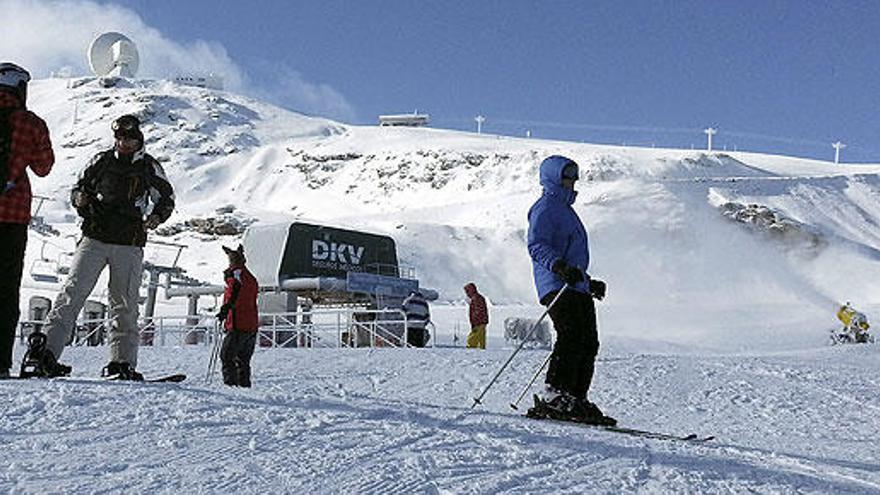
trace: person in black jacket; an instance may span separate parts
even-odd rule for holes
[[[110,267],[109,296],[111,319],[109,334],[110,362],[101,373],[105,376],[136,380],[144,379],[136,370],[139,339],[137,320],[139,287],[142,277],[143,248],[146,242],[148,230],[153,229],[169,218],[174,208],[173,189],[157,160],[144,151],[144,139],[139,120],[134,115],[124,115],[113,122],[115,148],[97,154],[85,169],[71,192],[71,203],[83,219],[82,226],[83,237],[77,247],[69,275],[49,314],[44,334],[32,334],[22,367],[21,375],[47,377],[66,375],[71,371],[70,367],[57,362],[74,327],[76,317],[95,285],[105,266]]]
[[[430,339],[430,334],[426,327],[430,321],[430,309],[427,300],[420,290],[415,290],[403,301],[401,307],[406,316],[407,329],[406,330],[406,343],[415,347],[425,347]]]

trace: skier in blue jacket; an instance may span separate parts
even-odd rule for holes
[[[588,234],[572,206],[577,195],[573,187],[579,176],[579,166],[571,159],[557,155],[545,158],[540,167],[540,182],[543,187],[543,194],[529,210],[528,246],[537,292],[541,304],[547,306],[552,302],[564,285],[569,285],[549,311],[557,336],[546,377],[546,393],[543,399],[536,397],[536,404],[529,412],[529,416],[571,420],[608,425],[616,425],[616,420],[607,416],[587,398],[594,371],[594,366],[599,347],[595,310],[593,298],[600,300],[605,297],[606,283],[588,276],[589,257]]]

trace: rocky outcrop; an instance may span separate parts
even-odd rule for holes
[[[812,227],[785,216],[764,205],[727,202],[718,207],[724,217],[744,225],[751,231],[763,234],[784,242],[789,245],[813,248],[823,247],[827,242],[819,231]]]
[[[157,234],[163,236],[171,236],[186,232],[192,232],[212,237],[223,236],[241,236],[248,226],[254,223],[256,219],[239,214],[235,212],[235,207],[231,205],[226,205],[215,210],[216,216],[201,218],[192,218],[184,221],[163,226],[156,230]]]

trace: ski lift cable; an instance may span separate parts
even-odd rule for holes
[[[703,130],[698,128],[624,125],[610,124],[600,124],[573,122],[546,121],[499,118],[492,118],[485,121],[505,125],[512,125],[532,127],[546,127],[568,129],[580,129],[602,131],[633,132],[670,134],[699,134]],[[802,146],[819,147],[826,147],[830,144],[824,140],[814,139],[804,139],[731,129],[724,129],[723,134],[727,136],[744,138]],[[460,124],[468,124],[472,122],[472,118],[460,118],[454,117],[449,119],[437,118],[433,119],[438,123],[446,122]],[[880,153],[877,149],[857,145],[854,147],[865,152]]]
[[[671,134],[675,133],[688,134],[700,132],[698,128],[683,128],[648,126],[642,126],[603,124],[579,123],[552,121],[526,121],[514,119],[493,119],[493,122],[510,125],[520,125],[564,128],[615,131],[634,132],[666,133]]]

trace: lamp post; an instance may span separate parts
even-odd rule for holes
[[[481,135],[481,129],[482,123],[486,120],[484,116],[480,115],[477,115],[474,120],[476,121],[477,127],[477,133]]]
[[[712,150],[712,141],[713,135],[717,133],[717,129],[709,127],[709,128],[704,129],[703,133],[707,134],[707,152],[711,152]]]
[[[832,143],[832,146],[835,150],[835,157],[834,162],[835,164],[839,164],[840,152],[841,149],[846,147],[846,145],[839,141]]]

